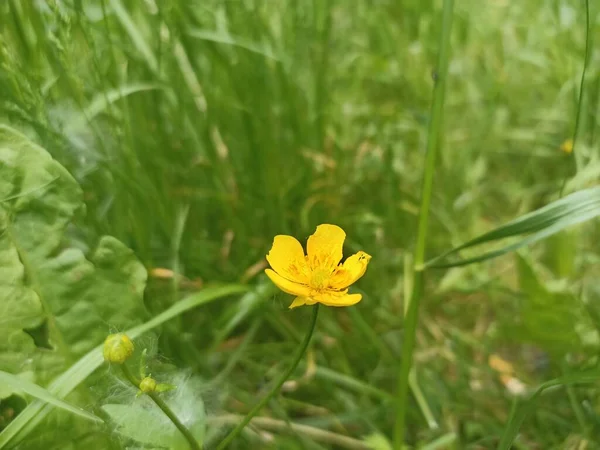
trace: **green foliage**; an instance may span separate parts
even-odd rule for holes
[[[142,396],[131,404],[103,404],[102,409],[116,426],[116,432],[123,436],[138,443],[153,447],[161,447],[176,450],[188,450],[189,446],[180,432],[168,418],[147,398]],[[183,423],[192,433],[201,446],[204,440],[206,420],[202,398],[200,396],[203,390],[202,383],[197,379],[191,379],[183,373],[171,381],[178,384],[176,392],[168,397],[167,403],[177,416],[184,419]]]
[[[206,447],[216,446],[234,417],[245,414],[284,369],[304,333],[310,310],[287,311],[288,299],[260,277],[273,235],[285,233],[303,240],[321,223],[337,223],[348,233],[344,255],[363,249],[374,257],[358,287],[364,300],[352,310],[322,310],[311,351],[281,392],[259,413],[262,418],[230,448],[333,448],[339,442],[362,449],[364,436],[373,436],[373,445],[385,446],[392,433],[401,344],[405,339],[404,309],[411,284],[424,162],[441,29],[441,1],[314,1],[60,0],[43,2],[10,0],[0,3],[0,183],[0,369],[45,390],[52,398],[106,417],[105,404],[135,413],[140,404],[103,363],[100,345],[108,333],[125,332],[133,339],[156,329],[156,337],[147,337],[153,378],[170,381],[161,371],[176,367],[204,380],[193,397],[206,406]],[[427,241],[426,274],[415,349],[414,397],[408,401],[406,445],[418,448],[517,448],[567,448],[574,439],[593,450],[598,429],[596,374],[584,371],[595,364],[600,326],[598,205],[600,108],[600,61],[597,54],[598,4],[576,0],[497,2],[455,1],[439,160],[435,167]],[[116,420],[97,426],[53,405],[0,383],[0,448],[55,449],[149,447]],[[511,383],[486,364],[490,355],[502,355],[525,390],[559,379],[555,386],[516,408]],[[575,136],[574,154],[563,154],[560,144]],[[528,245],[525,260],[507,254]],[[163,394],[171,402],[178,390]],[[586,384],[568,382],[586,376]],[[455,266],[448,272],[429,268]]]
[[[64,236],[68,225],[76,212],[83,206],[81,189],[71,175],[44,150],[11,128],[4,126],[0,128],[0,198],[4,199],[0,205],[0,242],[2,266],[6,273],[0,294],[4,316],[0,329],[0,369],[7,372],[32,374],[36,382],[44,384],[61,372],[79,357],[102,342],[111,326],[121,328],[141,322],[145,316],[142,298],[147,273],[131,251],[113,237],[103,237],[88,260],[81,249],[70,247]],[[55,414],[54,419],[72,431],[71,439],[77,439],[78,433],[88,433],[85,427],[79,428],[68,420]],[[65,406],[50,393],[42,401]],[[12,392],[25,392],[39,398],[41,392],[21,389]],[[50,439],[42,434],[44,440],[49,443]]]
[[[7,320],[2,321],[2,370],[30,373],[43,382],[59,373],[65,366],[93,348],[96,363],[79,376],[82,382],[99,364],[100,344],[111,327],[121,329],[142,321],[145,315],[142,299],[146,278],[146,271],[127,248],[114,238],[104,236],[88,261],[81,250],[65,246],[64,233],[76,210],[81,207],[81,192],[75,180],[42,149],[8,127],[1,127],[0,144],[2,191],[1,215],[3,232],[1,236],[3,269],[7,271],[2,303]],[[50,385],[50,391],[7,374],[2,393],[4,397],[23,392],[38,398],[47,404],[46,409],[53,405],[88,418],[92,417],[60,400],[79,384],[65,371],[62,382],[58,379]],[[208,290],[199,297],[177,305],[174,311],[169,311],[137,330],[132,329],[132,336],[157,325],[190,307],[212,299]],[[0,442],[7,443],[15,433],[9,431],[16,421],[0,435]],[[42,432],[32,443],[35,448],[41,437],[48,445],[50,438]],[[69,424],[70,439],[77,439],[77,427]],[[58,437],[64,445],[65,440],[53,432],[52,439]],[[19,416],[28,424],[26,413]],[[67,423],[64,418],[59,421],[64,427]],[[89,354],[80,361],[91,359]],[[67,381],[66,390],[60,389]]]
[[[546,390],[559,386],[567,386],[577,384],[596,383],[600,375],[600,371],[596,369],[597,370],[583,371],[577,374],[564,376],[544,383],[536,389],[534,393],[525,401],[512,410],[508,421],[497,448],[499,450],[509,450],[512,446],[526,418],[535,410],[537,401]]]
[[[481,262],[516,250],[526,245],[531,244],[560,232],[566,228],[595,218],[600,214],[600,186],[579,191],[543,207],[536,211],[524,215],[506,224],[469,241],[427,262],[424,267],[447,268]],[[487,243],[520,236],[525,236],[515,242],[493,251],[488,252],[478,256],[460,260],[456,262],[443,262],[446,258],[463,250]]]
[[[8,127],[0,127],[0,134],[0,198],[4,199],[0,205],[1,229],[0,244],[2,251],[3,270],[7,271],[4,288],[1,292],[3,312],[8,321],[3,321],[0,331],[2,347],[0,369],[12,372],[33,371],[43,382],[102,341],[110,327],[122,328],[142,321],[145,315],[142,298],[146,277],[146,271],[130,250],[114,238],[104,236],[88,260],[81,250],[64,245],[64,233],[75,212],[82,207],[82,194],[75,180],[41,148]],[[119,301],[106,301],[115,298]]]
[[[589,318],[579,299],[574,295],[563,288],[550,289],[541,282],[531,266],[523,257],[517,256],[517,265],[521,292],[523,296],[519,310],[519,317],[525,329],[521,337],[525,340],[536,344],[545,349],[560,359],[570,352],[586,349],[593,352],[597,351],[600,340],[598,335],[590,322]]]
[[[133,339],[142,334],[198,306],[232,295],[243,293],[247,289],[242,286],[232,285],[205,289],[182,300],[145,323],[125,331],[125,334]],[[104,363],[102,353],[103,345],[101,344],[81,358],[67,370],[51,382],[47,390],[60,399],[67,396],[98,369]],[[52,406],[39,402],[33,402],[24,409],[19,416],[8,425],[0,434],[0,448],[4,448],[13,439],[20,440],[24,439],[35,431],[37,426],[52,412]],[[59,441],[65,437],[54,435]]]
[[[0,371],[0,379],[4,386],[6,386],[18,393],[25,393],[54,406],[65,410],[73,414],[75,414],[92,421],[101,421],[101,419],[91,414],[80,408],[75,407],[61,400],[56,398],[50,393],[41,387],[9,373]]]

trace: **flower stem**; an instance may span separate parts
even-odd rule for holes
[[[576,418],[578,422],[581,429],[582,434],[587,440],[591,441],[592,439],[590,435],[590,429],[587,424],[585,413],[582,409],[574,389],[573,385],[567,384],[565,386],[570,403]],[[569,372],[567,364],[564,361],[562,364],[562,369],[564,376],[568,376]]]
[[[426,163],[422,185],[422,190],[414,262],[415,271],[412,291],[405,317],[401,365],[398,380],[396,415],[394,430],[394,450],[401,450],[404,444],[406,411],[408,400],[409,378],[411,369],[420,301],[422,297],[424,280],[423,265],[425,259],[428,222],[436,160],[439,147],[443,117],[443,109],[449,56],[450,34],[452,23],[454,0],[444,0],[443,7],[442,32],[440,34],[440,39],[436,78],[428,134]]]
[[[154,402],[172,422],[182,434],[188,442],[191,450],[201,450],[200,446],[192,434],[178,418],[160,396],[155,392],[148,392],[147,394]],[[125,364],[121,364],[122,371],[126,379],[137,388],[139,388],[140,382],[130,371]]]
[[[274,386],[270,391],[244,418],[225,438],[217,447],[216,450],[223,450],[237,437],[244,428],[252,419],[268,402],[272,397],[278,393],[281,387],[294,371],[302,358],[309,344],[314,331],[318,315],[319,307],[318,302],[313,308],[313,312],[309,328],[299,348],[289,369],[283,373],[277,380]]]
[[[572,150],[568,156],[574,160],[575,172],[572,176],[573,177],[578,173],[582,165],[582,161],[580,156],[580,152],[576,150],[576,144],[581,133],[580,126],[581,117],[582,113],[585,108],[585,99],[584,95],[586,90],[586,77],[589,67],[593,50],[592,45],[592,34],[590,24],[590,4],[589,0],[585,0],[586,20],[586,39],[584,61],[579,87],[579,96],[575,124],[572,139]],[[569,178],[569,174],[565,174],[559,193],[559,198],[562,198]],[[594,128],[591,129],[593,133]]]

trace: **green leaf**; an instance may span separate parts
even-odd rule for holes
[[[565,197],[528,214],[522,216],[504,225],[465,243],[441,255],[426,262],[422,268],[445,268],[465,265],[480,262],[500,256],[541,240],[553,235],[570,226],[585,222],[600,215],[600,186],[582,190]],[[477,256],[451,261],[447,260],[463,250],[479,246],[483,244],[515,237],[521,237],[521,239],[495,250],[486,252]]]
[[[101,407],[105,413],[109,415],[111,420],[117,427],[116,431],[122,435],[135,441],[142,444],[147,444],[169,448],[173,448],[178,431],[176,427],[165,417],[160,410],[155,410],[156,406],[150,405],[133,404],[131,405],[108,404]]]
[[[63,235],[75,212],[83,208],[81,189],[69,173],[44,150],[7,126],[0,126],[0,198],[5,199],[0,204],[0,263],[3,273],[0,289],[0,369],[12,373],[31,371],[35,374],[38,384],[53,377],[73,361],[104,340],[111,328],[123,329],[142,321],[146,314],[142,300],[146,277],[145,269],[128,248],[112,237],[103,237],[89,260],[80,249],[70,248]]]
[[[0,200],[0,255],[0,266],[2,270],[0,289],[0,368],[12,373],[33,370],[37,350],[33,339],[25,330],[41,327],[46,319],[46,312],[38,290],[37,272],[34,268],[35,262],[46,260],[60,245],[61,235],[69,220],[80,205],[81,191],[65,169],[54,161],[44,150],[31,143],[24,137],[4,126],[0,126]]]
[[[133,404],[108,404],[101,407],[110,417],[111,421],[117,425],[117,432],[141,444],[161,446],[171,449],[187,450],[189,445],[181,433],[157,406],[146,395],[133,400]],[[205,435],[205,415],[203,402],[198,393],[203,391],[202,383],[196,378],[188,378],[185,374],[181,373],[172,381],[178,385],[177,390],[164,398],[166,402],[173,412],[190,431],[201,445]]]
[[[0,370],[14,375],[28,373],[35,384],[43,385],[61,373],[81,356],[100,344],[112,329],[123,329],[142,322],[146,315],[142,299],[147,273],[131,250],[112,237],[103,237],[88,258],[82,250],[70,247],[65,235],[68,226],[76,213],[83,210],[82,191],[73,177],[44,150],[19,133],[6,126],[0,126],[0,270]],[[68,437],[77,441],[79,435],[93,436],[90,426],[62,413],[48,429],[53,435],[35,437],[47,443],[60,434],[58,425],[72,430]],[[88,446],[98,445],[106,436],[89,437]],[[12,393],[5,383],[1,394],[6,397]],[[49,392],[54,398],[57,392]]]
[[[33,383],[29,382],[22,378],[6,372],[0,371],[0,383],[11,386],[13,390],[17,392],[21,391],[30,395],[42,401],[89,420],[96,422],[102,422],[102,419],[82,409],[72,405],[62,400],[57,398],[45,389]]]
[[[207,288],[182,300],[144,324],[125,331],[128,336],[133,339],[171,319],[193,308],[227,296],[241,294],[248,290],[247,286],[237,285],[227,285]],[[101,344],[84,356],[76,363],[51,383],[47,390],[58,398],[63,399],[96,370],[103,363],[102,350]],[[30,434],[42,420],[44,420],[54,408],[37,400],[29,405],[0,433],[0,449],[4,448],[10,443],[22,440]]]

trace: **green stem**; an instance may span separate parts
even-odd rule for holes
[[[573,134],[573,142],[572,155],[574,156],[577,172],[580,167],[580,159],[576,151],[576,142],[579,135],[580,122],[583,108],[584,108],[584,94],[587,70],[588,70],[591,59],[592,36],[590,24],[590,9],[589,0],[585,0],[586,12],[586,40],[584,62],[582,74],[580,81],[580,87],[578,105],[575,126]]]
[[[401,365],[398,380],[397,394],[396,419],[394,429],[394,449],[401,450],[404,444],[406,411],[407,407],[409,383],[418,317],[419,307],[423,291],[424,275],[422,267],[425,260],[428,222],[436,160],[439,147],[443,117],[443,109],[449,56],[450,36],[453,14],[454,0],[444,0],[443,9],[442,31],[440,35],[439,52],[437,66],[437,79],[435,83],[428,135],[426,163],[422,187],[422,193],[417,234],[417,241],[414,259],[415,272],[412,293],[405,318]]]
[[[277,380],[274,387],[271,390],[244,418],[225,438],[217,447],[216,450],[223,450],[237,437],[244,428],[252,419],[268,402],[272,397],[278,393],[281,387],[294,371],[302,358],[308,346],[314,331],[318,315],[319,307],[318,302],[313,308],[313,313],[307,334],[305,336],[294,358],[293,362],[287,371],[284,372]]]
[[[147,394],[180,431],[188,442],[191,449],[194,450],[201,450],[201,448],[192,434],[178,418],[160,396],[155,392],[151,392]]]
[[[586,422],[585,415],[580,405],[578,400],[574,389],[572,385],[567,385],[566,388],[567,394],[572,408],[574,412],[583,434],[587,439],[589,434],[588,429]]]
[[[591,440],[590,432],[586,419],[585,414],[580,404],[574,389],[573,385],[567,384],[565,386],[567,393],[568,398],[582,432],[582,434],[586,439]],[[563,361],[562,367],[562,371],[564,376],[568,376],[569,372],[567,364]]]
[[[586,39],[584,61],[582,73],[580,81],[580,87],[576,118],[572,140],[572,150],[569,156],[574,159],[575,171],[574,177],[578,173],[581,165],[581,159],[579,156],[579,152],[576,152],[576,146],[577,140],[580,134],[580,123],[582,112],[584,108],[584,96],[586,76],[590,63],[592,51],[592,35],[590,25],[590,9],[589,0],[585,0],[586,14]],[[567,173],[563,180],[559,194],[559,197],[562,198],[569,177]]]
[[[425,419],[430,430],[435,430],[439,428],[439,424],[438,424],[428,403],[419,385],[416,372],[413,368],[409,374],[409,386],[416,401]]]
[[[149,392],[147,394],[154,402],[172,422],[178,429],[189,443],[190,449],[195,450],[201,450],[200,446],[192,434],[178,418],[169,407],[156,392]],[[141,381],[132,374],[125,364],[121,364],[122,372],[127,380],[138,389]]]

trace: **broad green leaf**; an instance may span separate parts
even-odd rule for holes
[[[145,316],[142,298],[147,273],[131,251],[114,238],[104,236],[88,260],[80,249],[70,248],[64,237],[65,231],[74,214],[83,207],[81,190],[70,174],[43,149],[8,127],[0,126],[0,199],[5,199],[0,205],[0,269],[2,273],[0,284],[0,369],[12,373],[32,371],[38,382],[52,378],[74,360],[100,343],[112,328],[121,329],[142,321]]]
[[[25,330],[42,326],[47,319],[41,295],[36,264],[48,258],[59,247],[63,231],[71,217],[80,204],[81,190],[64,168],[52,160],[44,150],[32,144],[24,137],[5,127],[0,127],[0,200],[0,256],[0,369],[13,373],[34,370],[38,351],[32,338]]]
[[[142,299],[147,273],[131,251],[113,237],[103,237],[88,258],[81,249],[70,247],[65,235],[68,226],[76,213],[83,210],[82,191],[71,175],[44,150],[19,133],[6,126],[0,127],[0,370],[13,374],[31,373],[33,383],[44,385],[63,371],[81,356],[100,344],[111,330],[128,328],[143,321],[146,315]],[[64,414],[55,416],[56,421],[49,429],[54,434],[42,437],[47,444],[58,434],[59,425],[71,430],[69,437],[74,440],[83,435],[88,436],[87,446],[99,445],[106,437],[93,438],[88,425]],[[11,395],[4,383],[2,396]]]
[[[465,265],[480,262],[506,254],[522,247],[544,239],[566,228],[594,218],[600,215],[600,185],[574,193],[541,208],[531,213],[526,214],[504,225],[465,243],[441,255],[426,262],[422,268],[445,268]],[[477,256],[451,261],[450,257],[455,256],[461,251],[488,243],[516,237],[521,238],[496,250],[485,252]]]
[[[189,446],[181,433],[156,405],[146,395],[136,398],[132,396],[132,404],[109,404],[101,406],[116,426],[119,433],[139,443],[160,446],[175,450],[187,450]],[[198,442],[202,444],[205,433],[205,420],[204,405],[199,393],[203,391],[201,382],[195,378],[187,378],[185,374],[181,374],[171,381],[177,385],[177,389],[169,395],[163,395],[164,399],[173,412],[191,432]]]
[[[169,421],[155,405],[144,402],[144,404],[137,403],[129,405],[115,404],[109,404],[102,406],[103,411],[110,417],[111,421],[116,427],[116,431],[120,434],[138,443],[152,445],[170,449],[176,447],[176,440],[179,432],[172,422]]]
[[[196,307],[227,296],[242,294],[248,290],[247,286],[237,285],[228,285],[207,288],[182,300],[144,324],[125,331],[128,336],[133,339],[160,325],[165,322]],[[48,391],[58,398],[63,399],[68,395],[81,383],[102,365],[103,361],[101,344],[83,357],[48,386]],[[34,431],[37,425],[52,412],[53,407],[38,401],[29,404],[0,434],[0,449],[5,448],[8,444],[22,440]]]
[[[102,420],[94,415],[82,409],[72,405],[62,400],[57,398],[45,389],[33,383],[27,381],[22,378],[6,372],[0,371],[0,383],[11,386],[14,391],[19,392],[21,391],[42,401],[89,420],[96,422],[102,422]]]

